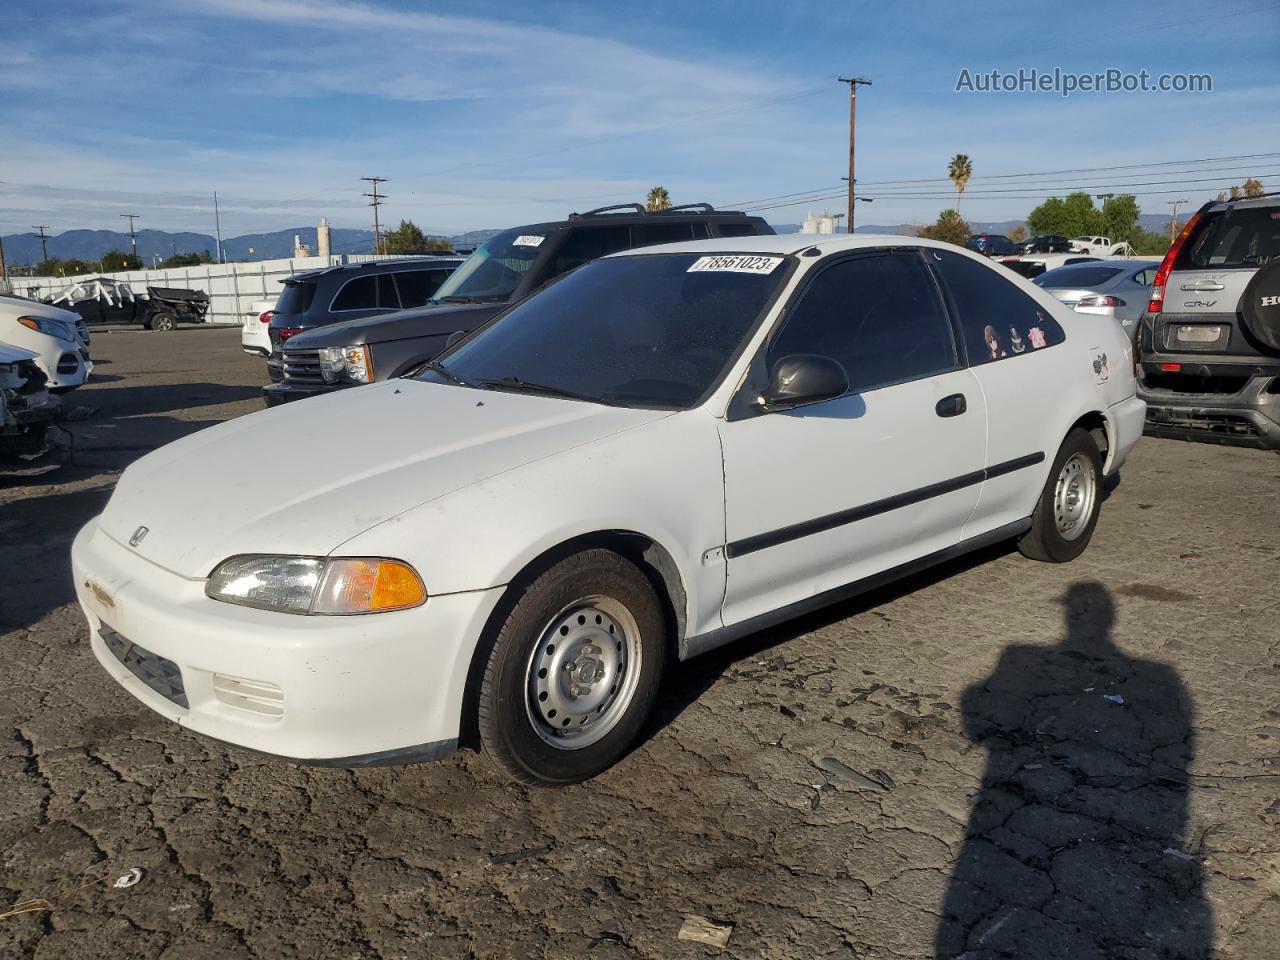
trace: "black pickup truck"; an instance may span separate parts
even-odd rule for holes
[[[598,257],[636,247],[714,237],[772,234],[772,229],[763,219],[738,212],[718,211],[707,204],[694,204],[651,213],[638,204],[627,204],[570,215],[566,220],[527,225],[493,236],[452,273],[426,306],[332,324],[292,335],[279,346],[282,381],[263,388],[268,406],[400,375],[423,364],[445,348],[450,338],[473,330],[552,279]]]

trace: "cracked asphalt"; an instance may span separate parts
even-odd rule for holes
[[[97,410],[76,424],[77,462],[38,479],[0,481],[0,718],[7,733],[0,756],[0,912],[35,907],[0,920],[0,956],[43,958],[676,958],[718,955],[714,948],[676,938],[685,915],[733,926],[722,956],[748,958],[1268,958],[1280,953],[1280,456],[1264,452],[1143,439],[1109,495],[1091,548],[1072,565],[1046,566],[997,548],[673,668],[657,718],[628,760],[591,783],[551,791],[512,787],[474,753],[433,765],[353,771],[299,768],[253,756],[181,731],[126,695],[98,668],[72,596],[67,554],[76,529],[102,507],[121,468],[146,451],[195,429],[258,409],[263,363],[239,352],[237,330],[184,329],[171,334],[94,332],[99,377],[65,401]],[[112,886],[134,866],[145,873],[134,887]],[[270,485],[270,463],[245,464]]]

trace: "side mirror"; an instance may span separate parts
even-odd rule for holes
[[[782,358],[773,365],[768,386],[760,397],[761,405],[766,412],[785,410],[838,397],[846,393],[850,386],[847,373],[841,364],[825,355],[794,354]]]
[[[452,346],[464,337],[466,336],[467,331],[460,331],[455,331],[449,335],[446,341],[445,346],[446,349]]]

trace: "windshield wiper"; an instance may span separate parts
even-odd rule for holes
[[[499,378],[478,380],[474,384],[485,388],[537,394],[604,404],[609,402],[601,396],[590,395],[558,387],[528,382],[516,376],[506,376]]]
[[[467,387],[472,387],[476,385],[459,376],[436,360],[425,363],[424,368],[437,372],[447,380],[456,385]]]

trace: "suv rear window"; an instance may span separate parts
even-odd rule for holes
[[[314,298],[316,287],[315,283],[305,282],[285,283],[275,307],[275,312],[291,314],[298,314],[305,313],[310,307]]]
[[[1257,267],[1280,255],[1280,207],[1229,208],[1204,214],[1179,252],[1174,265],[1174,270],[1244,267]]]

